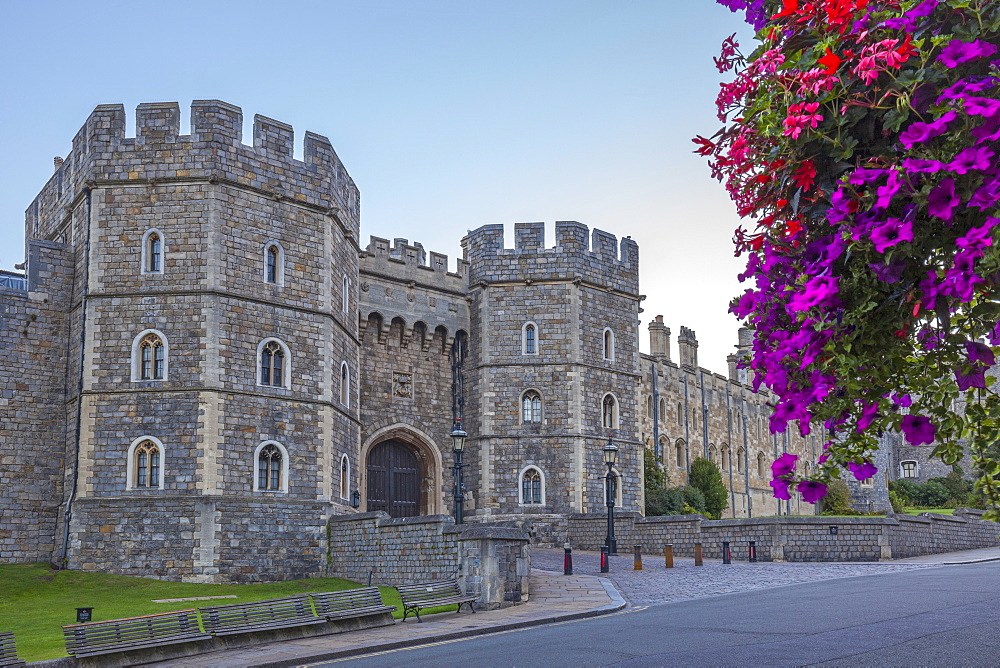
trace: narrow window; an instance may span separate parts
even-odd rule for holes
[[[343,362],[341,369],[340,392],[340,401],[345,407],[349,407],[350,389],[350,382],[349,371],[346,362]]]
[[[534,468],[528,468],[522,475],[521,484],[522,504],[542,504],[542,478],[539,470]]]
[[[536,324],[529,322],[522,327],[522,354],[529,355],[534,355],[538,353],[538,329]]]
[[[261,385],[279,387],[284,386],[284,359],[285,355],[281,346],[275,341],[269,341],[264,346],[262,350],[261,357],[260,381]]]
[[[522,398],[522,423],[527,424],[534,424],[541,423],[541,399],[539,393],[533,390],[525,392]]]
[[[348,499],[349,475],[349,464],[347,456],[345,455],[341,459],[340,484],[340,498],[344,499]]]
[[[134,488],[158,488],[160,484],[160,450],[152,441],[147,440],[140,443],[135,449],[133,454],[134,460]]]
[[[653,417],[654,409],[654,401],[651,395],[647,399],[647,417]]]
[[[605,360],[614,360],[614,333],[609,329],[605,329],[603,335],[603,356]]]
[[[745,470],[744,463],[745,452],[743,448],[739,448],[737,452],[737,472],[740,474],[744,474]]]
[[[683,424],[683,412],[681,402],[677,402],[677,409],[676,413],[678,426]]]
[[[264,491],[281,491],[281,478],[283,459],[281,451],[273,443],[262,447],[258,455],[258,489]]]
[[[766,462],[765,457],[763,453],[759,453],[757,459],[757,473],[758,477],[763,478],[766,476]]]
[[[163,380],[165,376],[165,348],[162,340],[156,334],[150,333],[143,337],[139,345],[140,358],[139,363],[139,380]]]
[[[266,254],[266,281],[275,285],[278,281],[278,252],[277,248],[273,246],[268,246]]]
[[[342,280],[342,310],[345,314],[349,312],[349,279],[345,273]]]
[[[147,239],[147,272],[162,272],[162,240],[159,234],[154,232],[149,235]]]
[[[617,422],[618,412],[616,400],[611,394],[606,394],[602,403],[602,426],[608,429],[612,429],[616,428]]]
[[[683,441],[680,440],[679,439],[675,445],[675,449],[677,468],[681,469],[685,468],[685,464],[684,460],[685,458],[684,445]]]

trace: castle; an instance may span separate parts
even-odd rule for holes
[[[616,503],[620,511],[643,511],[643,448],[653,448],[675,484],[684,484],[691,460],[701,455],[718,462],[731,495],[726,517],[813,513],[809,504],[775,501],[769,487],[771,460],[784,451],[800,454],[808,472],[821,452],[822,435],[769,434],[767,393],[755,394],[735,362],[750,346],[750,332],[744,330],[725,376],[698,367],[696,333],[682,326],[672,357],[671,333],[659,315],[648,326],[651,354],[639,353],[638,244],[574,222],[556,222],[554,245],[546,244],[543,223],[515,224],[515,248],[505,248],[502,225],[481,226],[462,239],[464,255],[451,272],[448,258],[404,239],[359,241],[360,200],[357,188],[326,137],[306,132],[302,161],[293,158],[293,130],[282,122],[256,115],[251,145],[242,143],[243,112],[226,102],[194,101],[189,135],[179,135],[180,107],[175,103],[142,104],[136,109],[136,137],[126,137],[122,105],[98,105],[74,139],[72,149],[26,212],[26,273],[3,275],[0,289],[0,561],[53,561],[71,568],[207,582],[317,576],[322,570],[330,516],[379,509],[395,517],[450,513],[453,495],[451,430],[458,419],[467,433],[464,501],[467,521],[528,519],[543,529],[574,513],[606,513],[602,449],[610,436],[618,447]]]

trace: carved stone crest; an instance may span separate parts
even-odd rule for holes
[[[412,398],[412,373],[393,372],[393,396],[397,398]]]

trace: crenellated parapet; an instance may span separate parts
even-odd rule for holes
[[[303,160],[294,158],[294,132],[290,125],[256,114],[251,145],[242,143],[243,113],[240,108],[218,100],[195,100],[191,106],[190,134],[180,135],[180,107],[176,102],[139,104],[136,111],[136,137],[126,137],[126,116],[123,104],[98,105],[76,135],[71,150],[26,213],[28,237],[43,238],[53,235],[66,207],[77,198],[85,186],[148,184],[196,180],[229,183],[249,188],[279,200],[286,199],[332,214],[357,240],[359,232],[359,191],[327,138],[307,131],[303,138]]]
[[[469,264],[469,284],[485,283],[566,280],[579,280],[630,294],[638,294],[638,244],[629,237],[619,240],[612,234],[596,229],[591,231],[582,223],[558,220],[555,224],[555,247],[545,248],[544,223],[515,223],[515,248],[504,248],[504,229],[502,225],[486,225],[470,232],[462,241],[465,257]]]
[[[362,273],[376,274],[390,279],[441,290],[463,293],[467,290],[469,263],[463,259],[458,259],[456,272],[449,271],[449,256],[432,251],[428,254],[420,243],[414,241],[411,245],[407,239],[397,238],[391,242],[386,239],[372,236],[360,263],[360,269]]]

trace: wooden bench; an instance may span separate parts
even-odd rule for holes
[[[317,614],[329,620],[353,618],[369,615],[389,613],[394,612],[396,608],[383,603],[378,587],[371,586],[333,592],[309,593],[315,606]]]
[[[10,632],[0,633],[0,666],[8,667],[9,666],[26,666],[25,662],[20,660],[17,656],[14,635]]]
[[[195,609],[129,618],[63,626],[66,649],[70,655],[80,657],[119,652],[200,640],[208,640],[212,637],[204,632],[199,625]]]
[[[199,608],[205,629],[214,636],[225,636],[248,632],[280,629],[325,623],[325,618],[315,616],[307,596],[303,594],[294,596],[246,603],[206,607]]]
[[[474,613],[476,612],[472,604],[479,598],[475,596],[469,596],[463,593],[459,588],[456,580],[438,581],[428,582],[412,585],[402,585],[395,587],[399,592],[404,608],[403,622],[411,612],[415,615],[420,623],[420,609],[453,604],[458,604],[458,612],[463,604],[468,604],[470,610]]]

